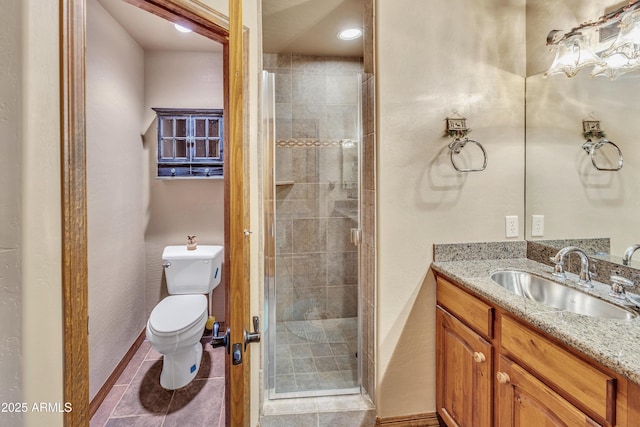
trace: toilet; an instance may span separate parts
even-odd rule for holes
[[[223,253],[223,246],[198,245],[195,250],[188,250],[186,246],[168,246],[164,248],[162,257],[168,291],[170,295],[158,303],[152,311],[147,323],[146,336],[154,349],[164,355],[160,383],[163,388],[171,390],[183,387],[194,379],[198,371],[202,357],[203,348],[200,342],[208,316],[206,293],[208,294],[220,284]]]

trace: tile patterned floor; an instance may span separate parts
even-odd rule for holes
[[[349,388],[358,386],[358,379],[357,370],[358,366],[356,354],[358,342],[357,327],[357,318],[346,318],[342,319],[332,319],[301,321],[289,321],[276,324],[276,380],[275,389],[276,393],[284,393],[327,390]]]
[[[225,425],[224,419],[225,359],[224,348],[213,349],[209,343],[210,337],[203,337],[204,350],[200,369],[195,379],[185,387],[172,391],[163,389],[160,385],[159,380],[162,364],[162,355],[155,351],[146,339],[89,423],[91,427],[117,427],[122,426],[133,427],[142,426],[146,427],[201,426],[221,427]]]

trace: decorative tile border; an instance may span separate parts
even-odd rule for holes
[[[342,147],[344,141],[350,141],[357,142],[350,139],[329,139],[307,138],[294,138],[292,139],[282,139],[276,140],[275,144],[277,148],[290,147],[304,148],[325,147]]]

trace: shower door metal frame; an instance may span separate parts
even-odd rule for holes
[[[261,98],[261,135],[263,143],[263,211],[265,235],[264,242],[264,331],[265,342],[264,347],[264,372],[266,372],[266,379],[265,383],[270,399],[271,391],[274,387],[275,369],[275,328],[271,321],[275,318],[275,304],[270,302],[275,301],[275,167],[275,75],[263,70],[261,74],[261,86],[260,90]]]

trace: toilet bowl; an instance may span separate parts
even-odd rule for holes
[[[207,298],[203,295],[178,295],[165,297],[153,310],[147,323],[146,336],[154,349],[164,355],[162,372],[160,378],[160,383],[163,388],[172,390],[183,387],[195,378],[201,361],[203,348],[200,341],[203,335],[206,321],[208,317],[207,308]]]
[[[222,246],[201,246],[192,251],[180,246],[167,246],[163,253],[163,263],[170,295],[158,303],[151,313],[147,323],[146,336],[153,348],[164,356],[160,383],[163,388],[172,390],[183,387],[194,379],[199,369],[203,351],[201,340],[208,317],[206,293],[211,292],[220,282],[220,274],[222,259]]]

